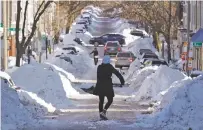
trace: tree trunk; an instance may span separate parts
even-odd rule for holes
[[[168,51],[168,64],[170,62],[171,58],[171,49],[170,36],[166,36],[165,38],[167,43]]]
[[[153,44],[156,49],[159,50],[158,45],[157,37],[156,36],[156,32],[153,32]]]
[[[16,61],[16,66],[19,67],[20,67],[20,62],[22,55],[21,50],[17,48],[17,52]]]

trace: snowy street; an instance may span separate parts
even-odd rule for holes
[[[148,106],[140,106],[139,104],[135,103],[128,103],[122,100],[125,98],[115,98],[112,106],[108,113],[109,118],[108,122],[103,121],[99,121],[98,104],[97,105],[98,101],[97,99],[88,99],[84,100],[82,99],[76,100],[76,107],[75,107],[68,109],[62,110],[62,112],[57,114],[58,115],[50,115],[44,118],[50,119],[54,119],[53,122],[57,121],[60,122],[67,122],[62,125],[62,126],[58,127],[50,125],[46,127],[42,126],[41,129],[50,129],[50,130],[59,129],[65,129],[63,128],[70,129],[75,129],[77,130],[82,129],[86,130],[90,129],[123,129],[121,128],[129,129],[133,129],[127,125],[129,125],[134,123],[136,119],[136,114],[140,113],[144,112],[143,113],[147,111]],[[116,123],[117,127],[114,126]],[[40,129],[41,128],[37,128],[38,129]]]
[[[166,61],[154,44],[153,36],[143,27],[129,23],[128,20],[116,15],[123,11],[114,7],[109,13],[113,16],[105,16],[105,8],[89,5],[82,9],[78,16],[71,17],[69,32],[65,32],[67,25],[60,25],[59,40],[54,44],[50,39],[47,55],[45,50],[41,53],[30,50],[26,53],[32,53],[32,56],[24,55],[20,58],[20,67],[16,67],[16,57],[12,56],[8,57],[8,68],[4,71],[0,71],[1,83],[1,129],[4,130],[203,130],[203,72],[199,71],[197,75],[193,77],[187,75],[180,69],[183,65],[183,61],[180,57],[176,63]],[[105,46],[101,45],[97,46],[98,56],[98,65],[94,64],[94,56],[97,56],[96,51],[92,54],[90,54],[96,47],[89,42],[99,39],[103,42],[107,39]],[[111,57],[107,55],[104,55],[104,51],[112,51],[116,51],[116,56]],[[116,38],[111,36],[112,40],[101,36],[105,34],[120,34]],[[135,30],[143,36],[131,34]],[[105,96],[103,107],[98,106],[102,104],[104,94]],[[124,46],[120,45],[124,38]],[[44,45],[39,39],[38,44]],[[110,103],[110,107],[104,105]],[[110,43],[109,48],[106,43]]]

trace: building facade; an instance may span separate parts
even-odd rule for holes
[[[187,28],[187,19],[189,14],[190,16],[190,30],[194,33],[195,33],[201,28],[203,28],[203,1],[190,1],[189,3],[186,1],[182,3],[184,3],[183,14],[183,27],[186,28]],[[195,43],[191,43],[192,49],[193,50],[192,53],[192,68],[199,70],[203,70],[203,44],[202,42],[197,44]],[[188,4],[190,4],[190,13],[188,10]],[[201,34],[202,36],[203,38],[203,34]]]

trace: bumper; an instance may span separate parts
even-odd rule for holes
[[[130,67],[130,63],[131,64],[130,62],[124,63],[123,63],[116,61],[115,64],[116,67]]]
[[[115,64],[116,69],[117,68],[124,67],[130,67],[130,65],[125,65],[119,64]]]

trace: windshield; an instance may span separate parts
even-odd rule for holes
[[[130,53],[118,53],[117,57],[131,57]]]
[[[119,45],[118,44],[114,42],[109,42],[108,41],[107,46],[111,47],[115,47]]]

